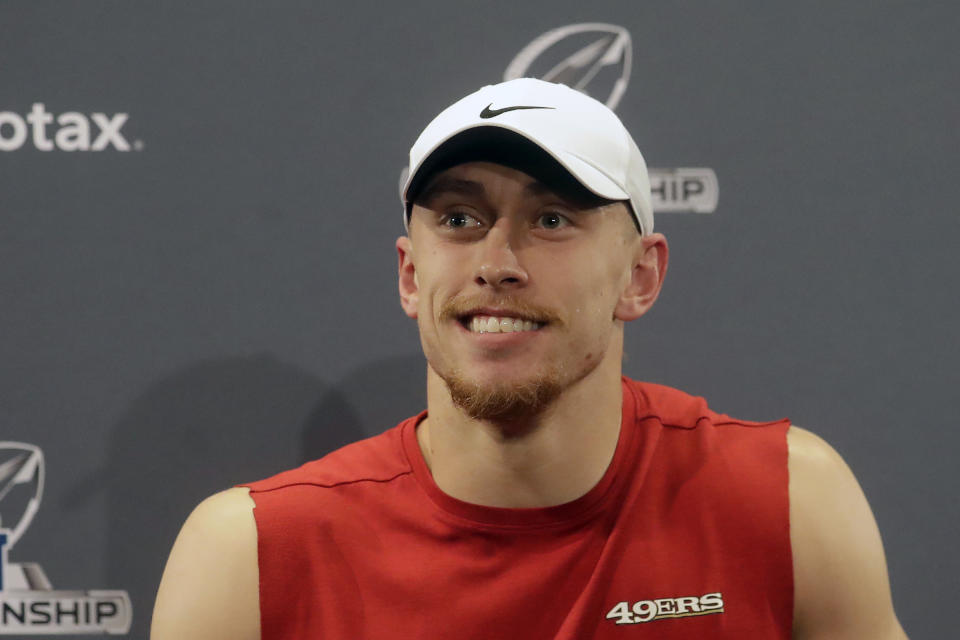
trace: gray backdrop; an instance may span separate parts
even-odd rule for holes
[[[19,149],[0,152],[0,439],[39,444],[48,464],[43,506],[9,561],[38,561],[57,589],[124,589],[134,602],[131,638],[146,638],[155,589],[175,533],[195,503],[221,488],[268,475],[395,424],[424,406],[424,365],[414,324],[399,311],[393,241],[402,230],[395,183],[410,143],[436,110],[480,85],[497,81],[514,55],[537,35],[563,24],[601,21],[625,26],[633,36],[634,65],[630,86],[617,109],[652,165],[714,167],[720,182],[720,204],[713,215],[668,214],[655,222],[671,242],[672,260],[661,301],[628,331],[627,374],[705,395],[716,409],[747,419],[790,418],[828,439],[848,459],[870,499],[883,534],[897,611],[912,638],[949,637],[958,585],[957,433],[953,405],[957,384],[957,285],[958,59],[955,35],[960,9],[948,2],[630,2],[336,3],[306,2],[63,2],[0,0],[0,110],[26,118],[37,101],[50,113],[129,114],[120,131],[130,151],[114,139],[103,151],[40,151],[30,135]],[[17,128],[8,122],[0,131],[9,146]]]

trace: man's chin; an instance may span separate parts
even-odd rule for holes
[[[473,419],[497,422],[513,422],[536,416],[546,409],[562,392],[564,387],[556,375],[542,375],[530,380],[483,382],[468,380],[457,375],[452,375],[444,378],[454,404]]]

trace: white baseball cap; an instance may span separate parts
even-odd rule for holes
[[[495,145],[506,146],[503,131],[511,138],[522,137],[556,160],[580,185],[601,198],[628,201],[641,233],[645,235],[654,231],[650,184],[646,164],[635,142],[618,117],[607,106],[581,92],[562,85],[531,78],[520,78],[498,84],[486,86],[451,105],[427,125],[410,150],[409,171],[400,191],[404,205],[404,225],[408,224],[411,202],[423,184],[442,164],[442,156],[469,158],[470,148],[489,134]]]

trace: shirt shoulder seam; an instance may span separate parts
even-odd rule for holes
[[[377,483],[388,483],[405,475],[410,475],[413,471],[408,469],[398,472],[391,476],[384,478],[361,478],[332,482],[309,481],[309,480],[287,482],[276,486],[261,488],[256,488],[250,485],[240,485],[246,486],[254,493],[263,493],[275,491],[296,486],[312,486],[322,488],[335,488],[341,486],[368,482]]]

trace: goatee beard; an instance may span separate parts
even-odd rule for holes
[[[453,402],[459,408],[472,419],[508,423],[528,419],[541,413],[562,393],[564,386],[555,371],[523,383],[507,382],[484,385],[466,380],[457,373],[444,377]]]
[[[539,414],[558,397],[567,385],[559,369],[552,367],[535,378],[522,382],[498,382],[491,384],[482,384],[471,381],[458,370],[446,373],[437,372],[446,384],[454,404],[470,417],[476,420],[507,422],[522,421]],[[467,296],[453,297],[442,306],[440,317],[442,321],[461,320],[462,316],[482,307],[490,307],[510,309],[509,315],[516,315],[549,325],[555,330],[565,325],[558,315],[548,308],[530,302],[521,296],[505,295],[481,295]]]

